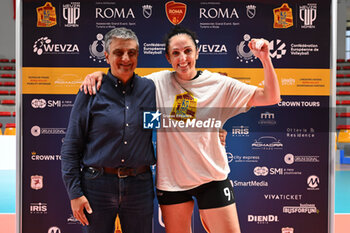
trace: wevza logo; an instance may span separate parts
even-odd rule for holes
[[[68,55],[79,54],[79,48],[77,44],[65,43],[66,44],[58,43],[52,43],[52,40],[47,37],[41,37],[34,42],[33,48],[33,52],[40,56],[41,55]]]
[[[30,203],[30,214],[47,214],[47,203],[43,203],[39,202],[40,203]]]
[[[117,19],[115,18],[122,19],[135,18],[135,15],[132,9],[133,8],[96,8],[95,13],[95,18],[98,19]]]
[[[299,7],[299,17],[303,24],[300,28],[309,29],[307,28],[312,29],[316,27],[313,24],[317,17],[317,4],[315,3],[308,3],[307,5],[303,5]]]
[[[290,201],[301,200],[302,198],[302,194],[264,194],[265,201],[266,200],[292,200]]]
[[[263,125],[267,125],[269,126],[276,125],[275,114],[275,113],[268,112],[264,112],[260,114],[260,121],[259,119],[258,124]]]
[[[98,40],[94,40],[92,44],[89,45],[89,51],[91,56],[89,58],[100,63],[103,61],[106,61],[104,52],[105,50],[105,43],[103,39],[105,37],[100,33],[99,32],[96,36],[96,39]]]
[[[232,136],[244,137],[248,137],[249,135],[249,126],[232,126]]]
[[[239,19],[239,16],[237,12],[236,8],[208,8],[210,9],[203,8],[199,8],[199,18],[214,19],[219,19],[221,18],[230,19],[234,18]]]
[[[268,224],[274,222],[279,222],[279,219],[277,215],[248,215],[248,222],[254,222],[258,224]]]
[[[315,175],[312,175],[307,178],[307,183],[308,187],[307,190],[313,190],[311,191],[319,190],[319,187],[320,181],[319,177]]]
[[[318,163],[319,161],[319,156],[317,155],[305,155],[307,156],[299,155],[294,155],[290,153],[289,153],[284,156],[284,162],[287,164],[292,164],[296,162],[311,163]]]
[[[77,24],[77,21],[80,17],[80,2],[70,2],[72,3],[63,4],[63,17],[67,22],[67,24],[65,24],[65,27],[79,27],[79,24]]]
[[[298,206],[283,206],[283,213],[292,214],[296,214],[294,213],[301,214],[314,214],[319,213],[319,211],[316,207],[315,204],[301,204]]]
[[[279,149],[283,149],[283,145],[279,140],[272,136],[263,136],[259,138],[254,140],[254,141],[252,144],[252,149],[263,150],[270,150]]]
[[[38,126],[33,126],[31,129],[31,134],[36,137],[42,135],[46,134],[47,135],[61,135],[66,133],[66,128],[42,128]]]
[[[257,181],[253,180],[249,181],[240,181],[237,180],[233,181],[233,187],[268,187],[269,185],[267,181]]]
[[[34,151],[32,152],[31,153],[31,160],[36,161],[57,161],[61,160],[61,155],[53,155],[45,154],[47,155],[43,154],[38,154]]]
[[[228,53],[227,50],[226,45],[224,44],[200,44],[199,41],[195,41],[199,44],[198,49],[198,50],[201,55],[224,55]]]

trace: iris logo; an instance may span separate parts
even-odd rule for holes
[[[160,113],[158,109],[156,112],[144,112],[143,117],[143,128],[146,129],[159,129],[161,125],[160,120],[161,113]]]

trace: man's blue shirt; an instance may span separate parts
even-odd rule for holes
[[[80,182],[80,170],[82,166],[107,167],[129,167],[134,168],[142,166],[155,164],[155,160],[152,142],[152,130],[143,129],[143,111],[152,111],[156,110],[155,87],[153,81],[135,75],[125,84],[112,75],[110,70],[107,75],[104,75],[100,91],[94,96],[86,95],[82,92],[78,93],[73,107],[71,113],[68,127],[61,150],[62,168],[62,174],[70,199],[74,199],[83,195]]]

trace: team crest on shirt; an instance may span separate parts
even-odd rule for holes
[[[194,97],[191,93],[187,92],[184,93],[180,94],[179,94],[175,96],[175,100],[173,106],[170,116],[171,119],[179,121],[184,121],[188,119],[194,119],[196,118],[197,104],[197,98]]]

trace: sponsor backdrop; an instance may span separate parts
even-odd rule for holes
[[[23,164],[22,187],[23,191],[22,214],[22,230],[27,233],[63,233],[80,232],[80,225],[72,215],[67,195],[61,180],[60,169],[60,148],[65,134],[69,116],[80,83],[87,73],[97,70],[108,70],[103,54],[104,46],[103,38],[105,33],[114,27],[125,26],[135,31],[140,38],[140,52],[137,73],[143,75],[170,67],[164,56],[165,47],[162,38],[175,23],[195,30],[199,37],[200,56],[197,64],[199,68],[223,73],[250,84],[263,86],[263,71],[260,63],[248,49],[247,44],[250,38],[266,38],[270,43],[270,54],[278,75],[283,96],[279,104],[266,108],[255,108],[228,121],[223,127],[228,131],[226,150],[231,169],[230,178],[234,187],[242,232],[297,233],[327,233],[329,225],[329,188],[328,119],[330,87],[330,17],[331,1],[314,2],[310,1],[228,1],[160,1],[156,0],[138,1],[133,0],[107,1],[86,0],[82,1],[41,1],[23,0],[23,56],[22,79],[23,145],[22,158]],[[165,232],[163,222],[155,199],[154,232]],[[197,211],[193,217],[193,228],[196,233],[205,232],[201,225]]]

